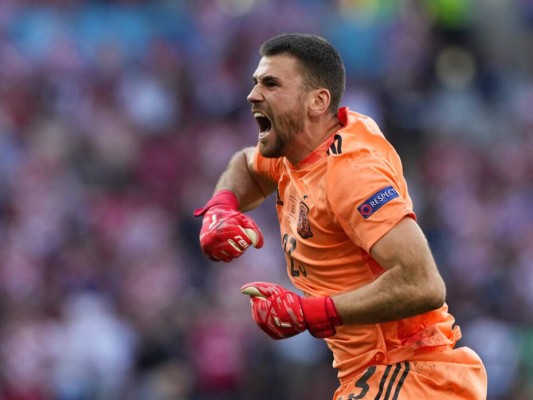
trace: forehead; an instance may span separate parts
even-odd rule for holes
[[[302,76],[297,59],[293,56],[288,54],[281,54],[279,55],[262,57],[253,75],[253,77],[259,80],[266,76],[273,77],[283,80],[292,80]]]

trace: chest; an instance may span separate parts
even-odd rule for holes
[[[295,286],[306,292],[315,294],[336,293],[367,283],[372,278],[361,250],[354,244],[337,218],[328,200],[326,171],[318,169],[304,173],[295,173],[290,171],[282,176],[278,182],[277,209],[281,232],[281,244],[286,257],[288,273]]]
[[[329,204],[327,194],[327,184],[325,166],[304,172],[288,171],[282,176],[278,184],[277,201],[277,210],[282,236],[289,236],[292,241],[298,242],[299,248],[306,249],[321,248],[332,243],[339,243],[346,240],[347,236],[336,218]]]

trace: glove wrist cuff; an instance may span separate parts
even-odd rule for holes
[[[212,207],[216,205],[222,205],[227,206],[234,210],[238,210],[239,205],[238,200],[236,196],[232,191],[228,190],[221,190],[216,192],[210,200],[201,208],[195,210],[193,214],[196,217],[204,215],[207,210]]]
[[[301,305],[307,327],[310,333],[315,337],[320,338],[324,338],[332,336],[336,333],[336,326],[342,325],[342,320],[331,297],[315,297],[307,298],[303,297],[301,300]]]

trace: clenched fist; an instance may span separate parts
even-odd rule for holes
[[[203,221],[200,233],[200,243],[203,251],[211,260],[228,262],[240,256],[251,245],[257,248],[261,248],[263,244],[263,237],[258,227],[251,217],[247,216],[238,210],[238,202],[234,193],[228,190],[223,190],[216,193],[203,208],[195,210],[194,215],[199,216],[203,215]]]

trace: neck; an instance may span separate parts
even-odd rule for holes
[[[292,147],[292,150],[285,156],[293,166],[295,165],[305,158],[325,140],[339,130],[342,126],[336,115],[324,119],[316,124],[312,123],[298,138]]]

